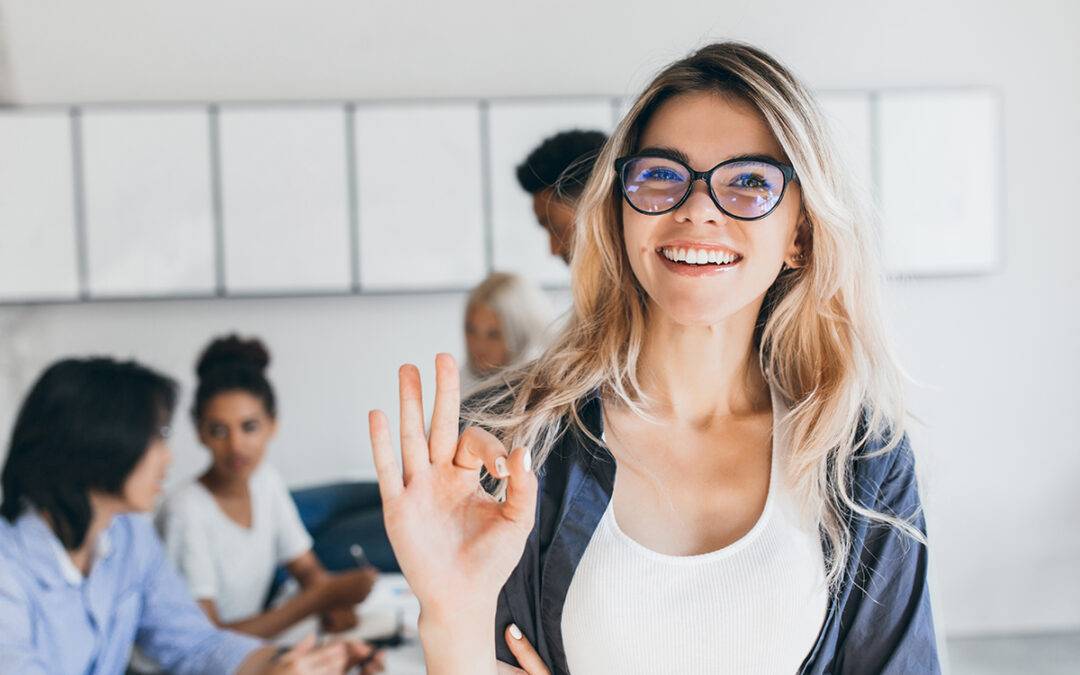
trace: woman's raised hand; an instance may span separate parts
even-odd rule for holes
[[[477,620],[489,643],[498,593],[520,558],[533,525],[538,485],[527,452],[521,447],[510,453],[494,435],[473,426],[459,436],[460,390],[458,370],[451,355],[439,354],[436,358],[436,395],[429,436],[425,435],[420,376],[416,366],[406,364],[399,369],[401,466],[396,459],[388,421],[383,411],[369,413],[370,434],[388,534],[400,567],[421,604],[422,614],[441,623],[467,624]],[[481,465],[495,477],[509,477],[506,499],[501,503],[484,491],[478,482]]]

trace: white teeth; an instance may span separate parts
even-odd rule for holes
[[[684,262],[688,264],[702,265],[707,264],[729,264],[735,261],[737,257],[735,253],[725,253],[715,250],[676,248],[662,248],[661,252],[666,258],[675,262]]]

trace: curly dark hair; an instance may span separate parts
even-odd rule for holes
[[[607,135],[601,131],[589,130],[571,130],[558,133],[546,139],[532,151],[516,169],[517,178],[522,188],[532,195],[549,188],[554,188],[560,198],[576,200],[582,193],[594,166],[596,157],[607,139]]]
[[[265,345],[257,338],[243,339],[234,334],[214,339],[201,355],[196,366],[198,381],[194,404],[191,412],[196,425],[201,421],[207,404],[215,395],[228,391],[244,391],[261,400],[268,415],[272,418],[276,417],[276,397],[272,386],[264,372],[270,362],[270,354]]]

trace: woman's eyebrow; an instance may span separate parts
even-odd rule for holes
[[[678,149],[665,146],[649,146],[639,150],[637,154],[641,155],[666,158],[674,160],[690,166],[690,162],[688,156]]]
[[[680,150],[666,146],[650,146],[641,149],[637,154],[640,155],[662,157],[678,161],[688,166],[692,166],[687,155]],[[768,153],[742,153],[725,158],[716,164],[733,161],[767,160],[777,164],[787,164],[784,161]]]

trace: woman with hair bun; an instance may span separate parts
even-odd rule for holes
[[[353,628],[357,622],[354,607],[368,595],[375,581],[376,569],[370,566],[336,574],[328,573],[313,552],[312,540],[281,477],[264,459],[267,447],[277,432],[276,395],[265,373],[271,357],[261,341],[232,335],[215,339],[204,351],[197,364],[198,383],[192,414],[200,441],[212,454],[212,463],[200,477],[169,495],[158,517],[168,551],[203,610],[216,624],[259,637],[271,637],[311,615],[320,615],[323,627],[334,632]],[[300,592],[277,607],[263,611],[277,568],[283,565],[300,584]]]

